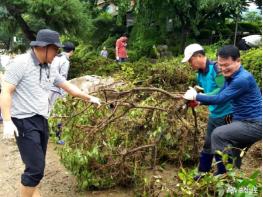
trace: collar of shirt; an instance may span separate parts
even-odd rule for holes
[[[44,62],[44,64],[40,63],[40,62],[37,57],[33,50],[31,48],[30,53],[30,54],[33,60],[34,65],[39,66],[42,68],[49,68],[50,67],[49,64],[45,64]]]
[[[33,49],[31,49],[30,54],[33,60],[33,62],[35,66],[40,66],[39,77],[40,82],[41,82],[42,76],[42,68],[43,68],[47,71],[45,72],[48,79],[50,76],[50,65],[46,63],[43,64],[39,62],[38,58],[37,58],[35,53],[34,53]]]
[[[41,64],[37,58],[32,48],[30,51],[31,52],[29,52],[33,60],[34,65],[40,65]]]
[[[209,65],[213,63],[211,61],[207,59],[206,61],[206,65],[205,70],[199,69],[198,70],[199,73],[206,74],[209,72]]]
[[[64,52],[63,53],[62,51],[61,56],[65,56],[67,60],[69,60],[69,56],[68,53]]]

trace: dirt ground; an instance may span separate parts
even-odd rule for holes
[[[55,148],[56,144],[49,143],[47,154],[45,176],[42,181],[40,185],[40,192],[43,197],[84,197],[88,196],[93,197],[125,197],[132,196],[130,192],[120,189],[114,189],[102,191],[86,192],[80,192],[77,190],[75,177],[70,174],[59,161],[59,157],[56,152]],[[18,189],[20,184],[20,176],[24,169],[24,166],[21,160],[16,144],[14,140],[8,141],[2,139],[2,125],[0,125],[0,188],[0,197],[18,197],[19,195]]]
[[[126,197],[133,196],[132,191],[128,191],[120,188],[101,191],[85,192],[80,192],[77,190],[75,177],[70,174],[59,161],[59,157],[56,152],[55,148],[57,145],[49,143],[47,154],[45,176],[42,181],[40,185],[40,192],[43,197],[89,197]],[[2,126],[0,123],[0,186],[1,188],[0,193],[0,197],[18,197],[18,190],[20,183],[20,176],[24,169],[15,141],[7,141],[2,139]],[[250,149],[247,154],[243,162],[242,169],[245,173],[250,174],[256,169],[261,169],[261,153],[262,149],[261,146],[261,142],[259,142]],[[170,169],[168,173],[163,172],[162,176],[168,178],[168,176],[175,176],[175,171]]]

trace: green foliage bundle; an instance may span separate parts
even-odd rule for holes
[[[203,127],[198,131],[194,130],[193,117],[190,111],[183,116],[179,112],[183,103],[181,99],[177,99],[155,90],[139,90],[133,89],[135,84],[141,83],[141,85],[155,85],[160,84],[159,87],[165,87],[171,91],[175,96],[177,91],[187,88],[185,83],[189,81],[192,77],[185,66],[178,63],[176,59],[151,65],[148,61],[146,66],[144,59],[134,65],[130,64],[121,64],[121,71],[117,77],[122,79],[127,83],[127,87],[121,87],[120,92],[108,91],[99,90],[100,97],[108,103],[97,109],[82,101],[70,98],[64,103],[59,103],[56,107],[54,113],[58,117],[62,117],[63,127],[63,137],[66,143],[60,151],[62,162],[77,176],[80,187],[89,189],[96,188],[108,188],[117,185],[130,186],[141,185],[146,170],[167,159],[178,164],[185,161],[195,161],[197,158],[198,144],[201,141],[196,140],[197,136],[203,134]],[[50,123],[51,128],[55,129],[55,126],[58,120],[55,117]],[[206,115],[201,107],[197,112]],[[200,118],[200,122],[205,121],[205,118]],[[113,92],[119,96],[112,96]]]
[[[112,108],[110,104],[102,106],[99,110],[82,101],[70,100],[63,106],[56,108],[55,113],[57,117],[64,117],[62,121],[63,127],[63,137],[67,143],[60,149],[61,160],[70,171],[77,177],[79,185],[82,189],[103,188],[107,188],[118,185],[125,186],[134,186],[140,184],[145,174],[145,170],[153,167],[158,164],[160,159],[165,158],[175,162],[190,160],[196,159],[197,143],[192,143],[196,141],[193,127],[191,118],[187,120],[180,116],[176,111],[179,105],[175,100],[171,103],[171,99],[163,99],[161,94],[155,93],[151,96],[144,92],[136,94],[129,94],[126,98],[124,103],[118,102],[111,105],[117,105]],[[54,129],[57,123],[57,119],[49,122]],[[157,107],[163,109],[158,111]]]

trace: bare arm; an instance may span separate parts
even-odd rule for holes
[[[62,83],[57,84],[59,85],[57,86],[61,88],[70,94],[71,95],[75,97],[78,97],[85,100],[90,101],[91,96],[87,94],[82,91],[76,86],[67,81],[66,81]]]
[[[3,81],[2,86],[0,101],[1,105],[1,110],[3,118],[4,121],[8,121],[11,120],[11,112],[10,112],[12,101],[12,97],[14,90],[15,92],[16,86],[14,85]]]
[[[119,44],[119,40],[117,40],[115,44],[115,57],[117,58],[118,57],[118,53],[120,52],[118,52]]]
[[[116,51],[115,49],[116,53],[116,57],[118,57],[118,47],[116,45]]]

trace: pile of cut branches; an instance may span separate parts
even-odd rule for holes
[[[181,97],[181,92],[168,92],[162,89],[150,87],[137,87],[133,88],[120,90],[112,89],[100,89],[96,94],[105,101],[99,109],[88,103],[78,99],[69,97],[65,100],[59,101],[52,116],[50,123],[51,128],[56,129],[56,124],[62,121],[63,129],[63,139],[67,142],[60,151],[61,158],[66,167],[70,169],[78,178],[79,184],[82,188],[106,188],[118,185],[131,186],[140,183],[144,176],[145,169],[153,169],[156,165],[165,160],[172,161],[180,165],[187,160],[195,160],[198,155],[200,134],[203,133],[204,123],[194,116],[191,109],[187,110],[185,102]],[[197,127],[197,121],[202,124]]]

